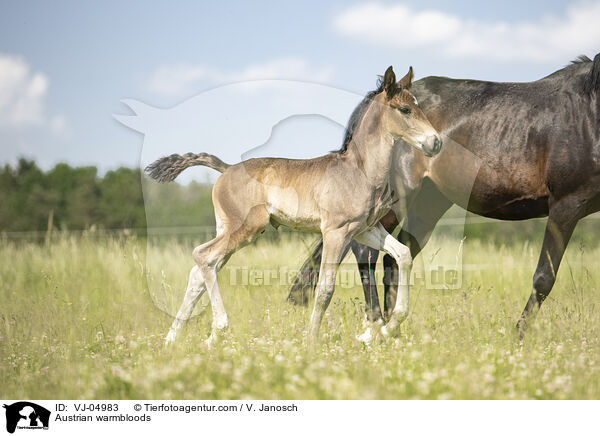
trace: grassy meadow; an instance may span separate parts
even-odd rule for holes
[[[47,243],[0,240],[0,386],[3,398],[58,399],[226,399],[249,398],[284,399],[600,399],[600,273],[597,268],[600,249],[572,243],[563,262],[556,286],[522,344],[518,341],[513,328],[529,294],[531,280],[541,241],[527,241],[506,245],[467,239],[461,247],[463,270],[461,289],[428,291],[422,283],[411,288],[411,312],[396,338],[368,347],[354,340],[362,330],[364,304],[359,281],[350,279],[357,275],[351,255],[344,261],[345,286],[338,286],[322,327],[322,340],[312,349],[305,345],[311,308],[295,307],[285,302],[288,288],[283,267],[298,268],[315,236],[298,234],[263,239],[235,254],[219,278],[231,329],[219,345],[208,350],[203,342],[210,332],[211,315],[205,298],[173,347],[165,350],[163,340],[182,297],[191,263],[192,241],[177,240],[153,242],[130,236],[104,238],[86,234],[75,237],[56,237]],[[263,272],[275,268],[275,274]]]

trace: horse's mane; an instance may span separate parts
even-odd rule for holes
[[[600,53],[594,57],[594,60],[591,60],[587,55],[581,55],[571,62],[571,64],[583,64],[592,63],[591,68],[584,80],[584,92],[589,93],[598,92],[600,89]]]
[[[374,96],[383,91],[383,77],[379,76],[377,83],[377,89],[374,90],[366,94],[364,98],[354,110],[349,119],[345,132],[342,147],[338,150],[332,152],[342,154],[346,152],[356,130]]]
[[[364,98],[354,110],[350,117],[345,131],[343,143],[340,149],[333,152],[342,154],[346,152],[356,130],[374,96],[383,91],[383,77],[379,76],[376,89],[366,94]],[[590,93],[600,90],[600,53],[592,59],[585,55],[580,55],[570,63],[574,65],[592,63],[590,71],[585,79],[584,86],[585,92]]]
[[[574,64],[589,63],[593,61],[586,55],[579,55],[576,59],[571,61],[571,64]]]

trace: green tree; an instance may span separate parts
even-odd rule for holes
[[[120,168],[114,171],[109,171],[100,182],[100,213],[101,221],[105,227],[110,228],[129,227],[138,228],[145,227],[146,223],[144,204],[141,186],[141,175],[138,169]]]

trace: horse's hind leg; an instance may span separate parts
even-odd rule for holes
[[[230,255],[238,246],[228,247],[227,234],[223,239],[223,235],[219,235],[212,246],[199,246],[194,250],[193,255],[205,280],[206,287],[209,295],[212,309],[212,321],[211,334],[207,342],[210,346],[222,332],[226,331],[229,325],[228,318],[222,299],[217,278],[217,272],[225,263]]]
[[[217,272],[222,268],[233,253],[240,248],[256,239],[269,223],[269,214],[263,206],[257,206],[247,209],[241,207],[237,204],[228,206],[228,216],[223,216],[221,220],[221,233],[212,241],[196,248],[192,254],[199,267],[206,284],[207,289],[211,302],[213,318],[211,334],[207,342],[209,346],[228,328],[229,323],[221,295],[217,278]]]
[[[215,341],[221,332],[225,331],[229,325],[228,319],[221,295],[217,279],[217,273],[237,249],[251,242],[265,228],[269,221],[268,213],[264,209],[255,208],[249,211],[244,221],[233,226],[230,219],[219,229],[219,235],[212,240],[195,248],[193,252],[193,257],[197,264],[197,269],[193,268],[190,277],[190,283],[180,310],[180,315],[175,321],[167,338],[167,343],[173,341],[183,320],[189,317],[195,305],[204,291],[208,291],[211,303],[213,319],[211,335],[208,340],[209,345]],[[200,292],[196,293],[196,282],[200,284]]]
[[[198,265],[192,268],[184,300],[165,340],[166,346],[174,341],[184,322],[188,320],[198,300],[205,291],[208,291],[210,297],[213,314],[213,330],[217,327],[223,330],[228,327],[227,316],[220,295],[216,278],[216,271],[224,262],[228,256],[226,248],[230,239],[227,235],[222,234],[208,242],[195,248],[193,254],[194,259]],[[236,247],[232,247],[231,251],[235,250]]]
[[[174,341],[184,322],[189,319],[193,311],[194,307],[206,290],[206,287],[202,275],[198,266],[196,265],[191,270],[185,296],[182,304],[165,340],[165,344],[168,345]]]

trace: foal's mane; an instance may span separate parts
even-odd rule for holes
[[[374,97],[378,94],[383,91],[383,76],[379,76],[377,83],[377,89],[370,91],[353,111],[349,119],[345,132],[342,147],[338,150],[331,152],[342,154],[346,152],[355,132],[367,109]]]

